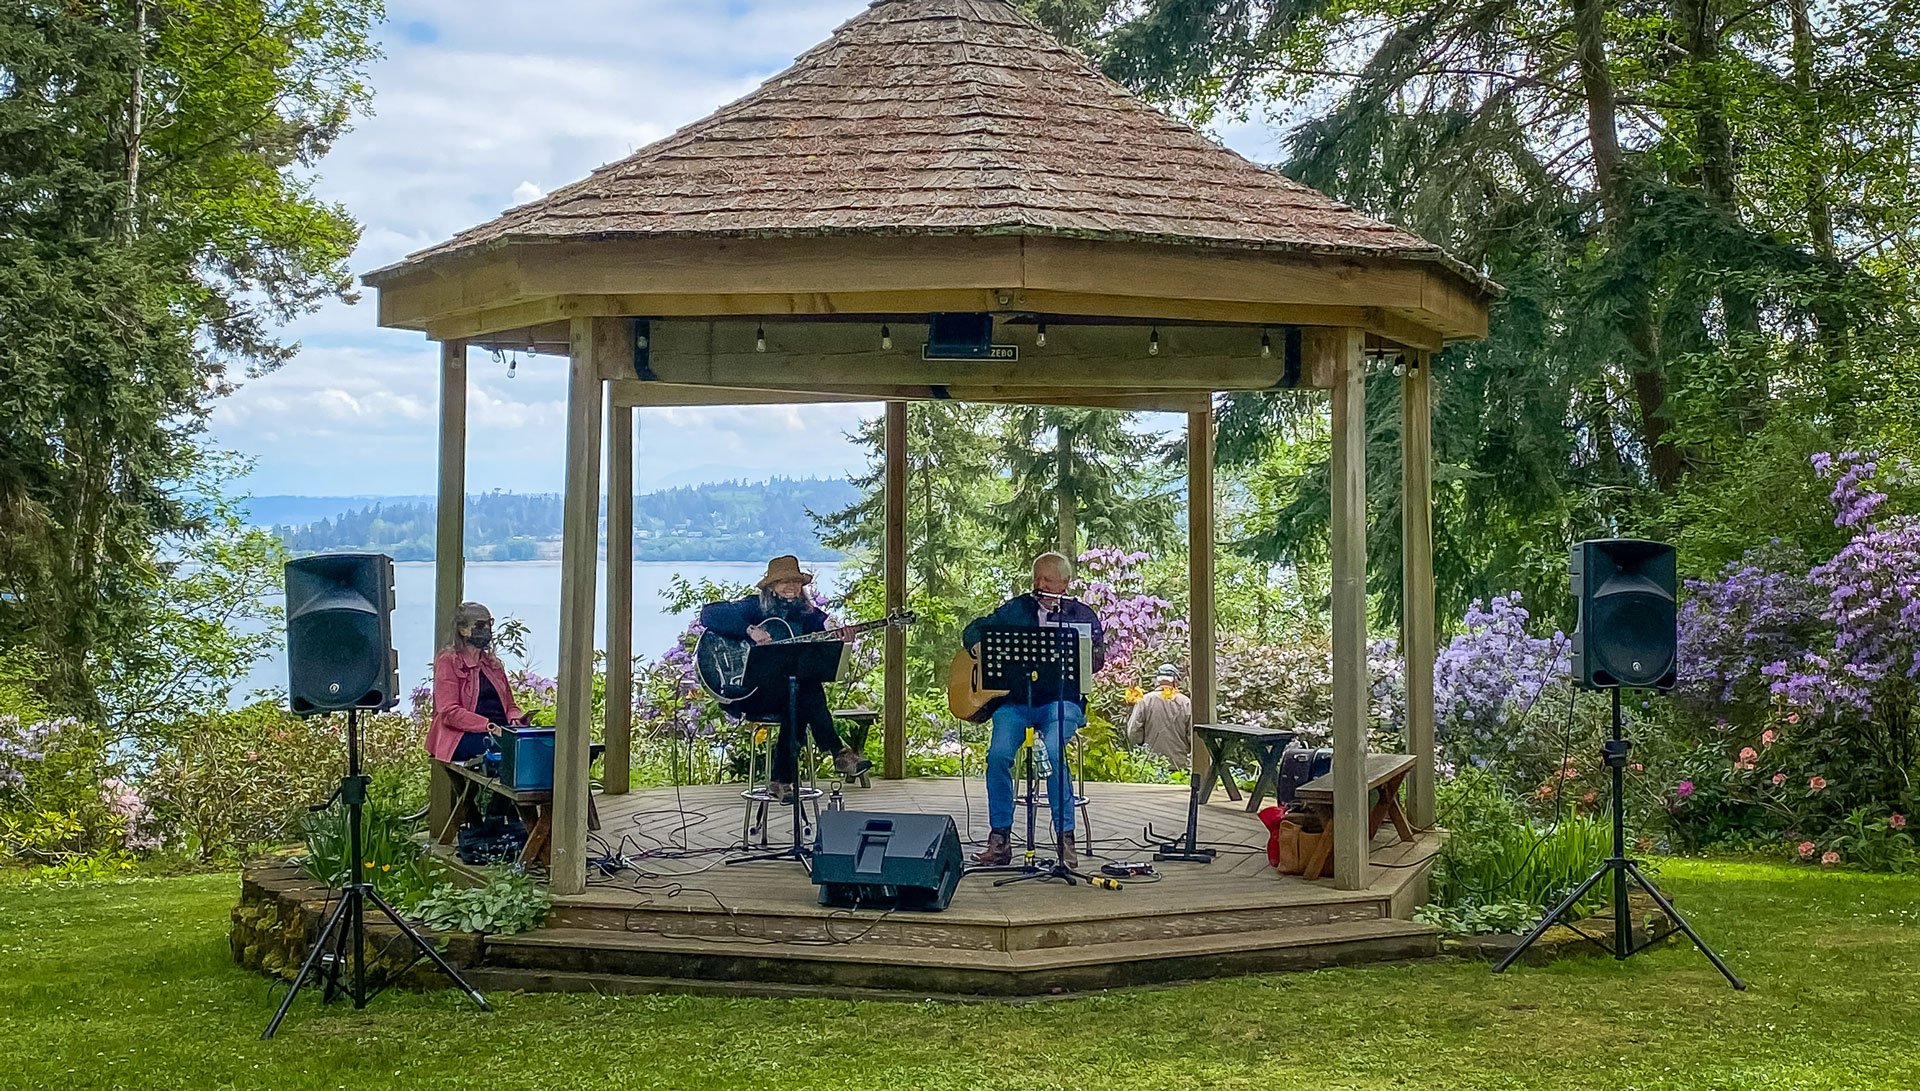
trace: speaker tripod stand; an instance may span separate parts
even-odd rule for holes
[[[1604,762],[1611,769],[1613,853],[1601,866],[1543,919],[1516,947],[1503,956],[1493,967],[1494,974],[1505,971],[1554,924],[1563,922],[1621,962],[1672,933],[1668,932],[1636,946],[1628,902],[1628,882],[1633,883],[1653,899],[1679,932],[1683,932],[1737,991],[1747,986],[1697,934],[1671,903],[1626,854],[1624,814],[1624,772],[1632,744],[1623,735],[1620,689],[1612,688],[1612,735],[1602,748]],[[1614,921],[1611,947],[1571,925],[1569,914],[1582,897],[1600,881],[1611,877]]]
[[[416,952],[406,967],[392,975],[396,979],[424,957],[465,993],[484,1011],[492,1010],[483,996],[462,978],[440,953],[396,912],[365,879],[363,853],[363,811],[370,779],[360,771],[356,709],[347,709],[349,767],[334,796],[346,805],[348,812],[349,881],[342,893],[341,900],[326,920],[276,1012],[262,1034],[263,1040],[273,1037],[301,989],[318,978],[324,981],[322,1003],[330,1003],[336,996],[351,995],[355,1009],[364,1008],[371,996],[367,988],[365,960],[365,914],[369,903],[381,911],[411,944]],[[344,985],[341,977],[349,963],[352,971]],[[332,805],[332,798],[315,810]]]

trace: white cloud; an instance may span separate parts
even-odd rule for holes
[[[516,205],[536,200],[546,195],[546,191],[539,186],[529,181],[522,181],[513,191],[513,200]]]

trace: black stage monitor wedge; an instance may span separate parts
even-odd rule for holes
[[[1588,689],[1645,688],[1667,690],[1675,685],[1677,660],[1676,551],[1672,545],[1633,539],[1605,539],[1580,542],[1571,549],[1572,590],[1579,607],[1579,620],[1573,639],[1573,675],[1578,684]]]
[[[937,911],[946,909],[964,869],[960,838],[951,817],[943,815],[830,810],[820,815],[811,871],[812,881],[820,888],[819,903],[824,906]]]
[[[393,707],[399,700],[397,659],[392,649],[391,617],[394,605],[394,571],[392,558],[382,554],[330,554],[292,560],[285,565],[286,607],[290,710],[305,715],[356,708],[381,710]]]

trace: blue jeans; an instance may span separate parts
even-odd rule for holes
[[[1013,771],[1017,754],[1024,743],[1027,727],[1034,726],[1038,745],[1045,745],[1052,760],[1053,775],[1045,780],[1046,796],[1057,833],[1071,833],[1075,828],[1075,807],[1069,768],[1065,756],[1067,743],[1085,722],[1085,710],[1071,701],[1028,706],[1009,703],[1000,705],[992,714],[993,729],[987,759],[987,784],[989,823],[993,829],[1011,829],[1015,809]]]

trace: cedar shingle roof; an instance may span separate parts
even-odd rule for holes
[[[1380,255],[1438,261],[1478,281],[1427,241],[1367,216],[1221,147],[1191,127],[1152,109],[1004,0],[880,0],[748,96],[587,178],[419,253],[383,273],[505,241],[571,241],[620,237],[1017,234]]]

